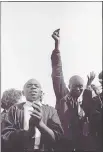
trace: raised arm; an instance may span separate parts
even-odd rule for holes
[[[90,117],[90,115],[92,108],[93,104],[92,106],[93,102],[92,104],[92,83],[95,77],[95,73],[94,72],[90,72],[89,76],[88,74],[87,77],[88,78],[86,88],[83,93],[83,99],[82,106],[84,110],[87,117]]]
[[[59,100],[62,99],[68,92],[68,90],[65,84],[63,74],[62,67],[62,63],[59,49],[60,41],[59,31],[60,29],[56,30],[55,30],[52,35],[53,40],[54,38],[55,43],[55,47],[53,51],[51,56],[52,68],[52,76],[53,86],[57,101],[61,101]]]

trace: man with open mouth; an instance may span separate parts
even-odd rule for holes
[[[62,136],[63,132],[59,118],[57,112],[54,108],[47,105],[42,104],[41,100],[42,94],[42,89],[40,84],[37,80],[33,79],[30,79],[30,80],[26,82],[23,89],[23,93],[26,98],[26,102],[18,104],[10,108],[9,112],[7,114],[6,119],[2,122],[4,127],[1,132],[1,142],[2,152],[26,152],[45,151],[43,150],[49,151],[53,149],[55,149],[55,144],[59,139]]]

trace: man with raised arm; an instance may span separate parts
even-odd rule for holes
[[[4,127],[1,132],[1,148],[2,152],[26,152],[45,151],[43,150],[49,151],[55,148],[55,144],[59,139],[62,136],[63,132],[59,118],[57,113],[55,109],[54,108],[47,105],[42,104],[41,100],[42,94],[42,89],[40,84],[37,80],[33,79],[29,79],[24,86],[23,91],[23,93],[26,98],[26,102],[15,105],[10,108],[4,121],[2,122]]]
[[[80,104],[78,99],[83,91],[84,82],[82,78],[80,76],[76,75],[75,75],[70,78],[68,88],[66,86],[64,80],[62,68],[62,64],[59,47],[60,43],[60,37],[59,33],[60,29],[58,29],[53,32],[52,37],[53,38],[55,43],[55,47],[53,51],[51,56],[52,66],[52,74],[53,86],[56,97],[56,108],[62,124],[62,126],[64,130],[64,138],[65,139],[61,140],[61,145],[60,149],[67,150],[84,150],[83,143],[83,126],[85,119],[85,114]],[[69,69],[71,70],[72,68],[70,65]]]

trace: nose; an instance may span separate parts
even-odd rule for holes
[[[32,85],[31,89],[36,89],[36,86],[34,85]]]
[[[75,89],[78,91],[80,91],[80,88],[78,87]]]

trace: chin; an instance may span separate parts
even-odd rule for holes
[[[30,101],[32,104],[33,100],[32,100],[27,100]]]
[[[27,101],[33,102],[37,99],[31,98]]]
[[[81,96],[79,95],[76,97],[79,98]]]

